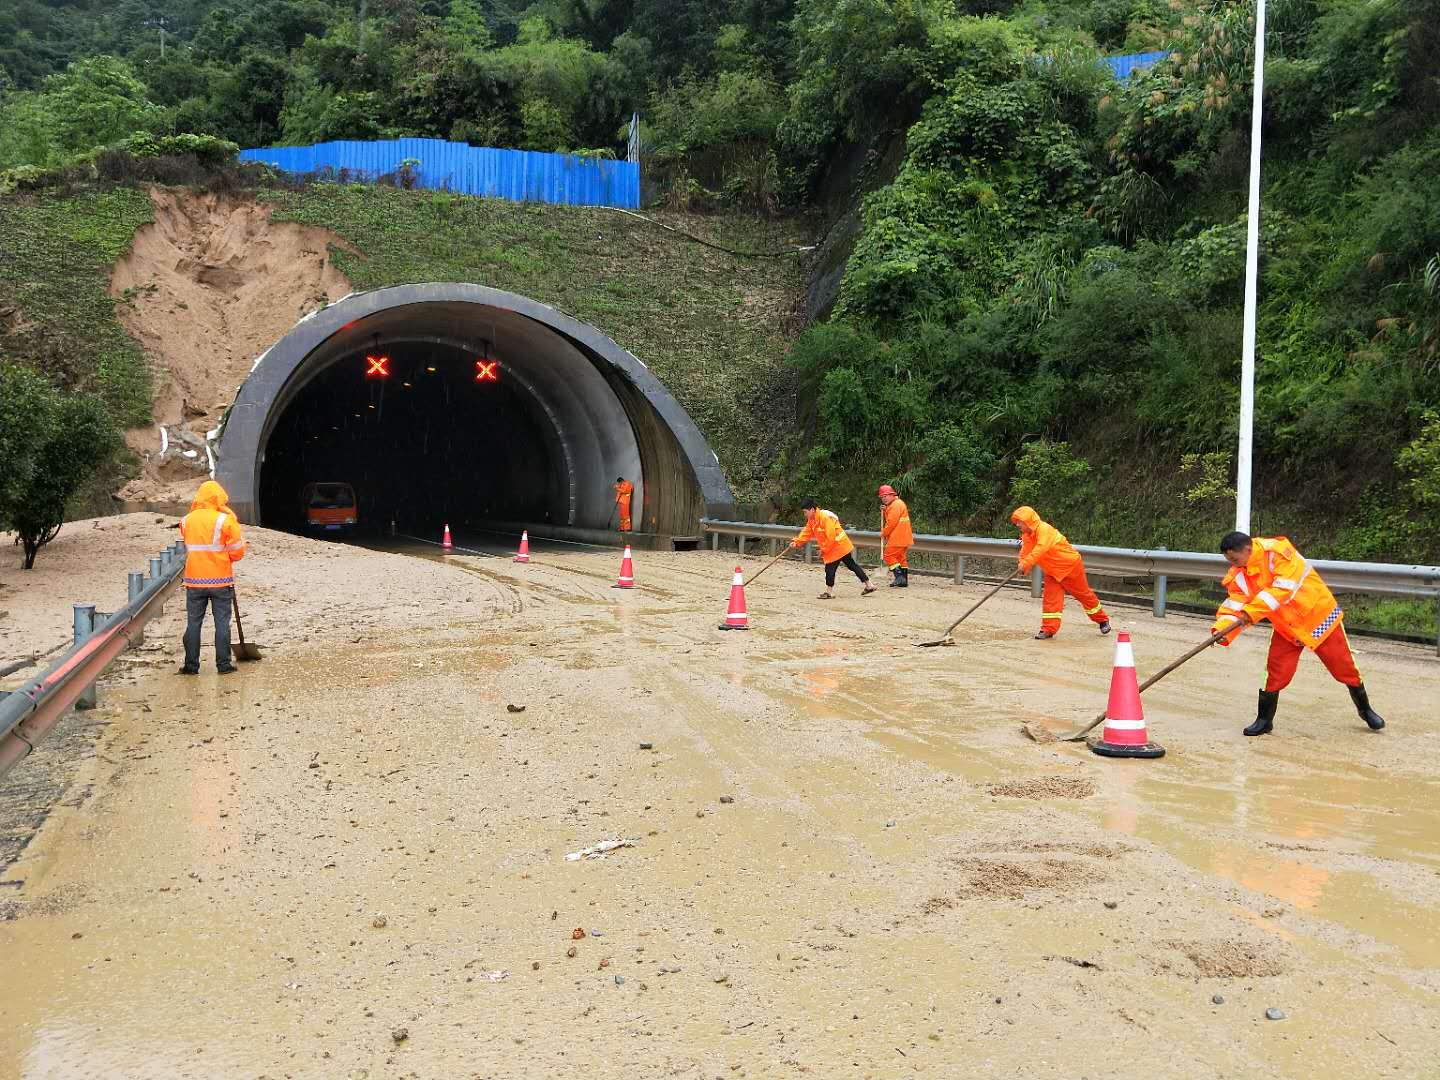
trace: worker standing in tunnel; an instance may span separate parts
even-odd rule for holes
[[[635,486],[621,475],[613,486],[615,493],[615,503],[618,511],[619,525],[619,530],[623,532],[632,531],[631,502]]]
[[[178,525],[187,552],[183,578],[186,594],[187,625],[183,635],[184,659],[179,675],[199,675],[200,669],[201,630],[207,605],[211,611],[214,630],[217,672],[228,675],[236,670],[230,651],[230,623],[233,604],[234,577],[233,564],[244,557],[246,547],[236,515],[228,506],[228,495],[218,482],[207,480],[200,487],[188,513]]]
[[[882,528],[882,541],[883,561],[892,576],[890,587],[908,588],[908,549],[915,544],[907,504],[899,498],[894,488],[888,484],[882,484],[877,491],[883,509]]]
[[[854,546],[834,512],[819,507],[814,499],[807,499],[802,504],[807,524],[791,543],[791,548],[799,548],[812,539],[817,542],[824,565],[826,589],[819,595],[819,599],[832,599],[838,567],[843,563],[856,575],[863,585],[862,596],[872,593],[877,589],[853,556]]]
[[[1238,531],[1227,534],[1220,543],[1221,552],[1232,567],[1222,580],[1228,595],[1219,608],[1211,633],[1233,624],[1235,629],[1219,641],[1226,647],[1245,627],[1267,618],[1273,626],[1267,661],[1267,679],[1260,692],[1257,719],[1242,731],[1247,737],[1271,733],[1280,691],[1291,683],[1304,648],[1314,652],[1335,680],[1346,685],[1358,714],[1371,730],[1382,730],[1386,723],[1371,707],[1343,627],[1343,612],[1332,592],[1286,537],[1255,538]]]
[[[1021,506],[1012,513],[1011,520],[1019,529],[1022,535],[1018,566],[1019,573],[1028,575],[1037,564],[1043,570],[1042,622],[1034,638],[1043,640],[1055,637],[1060,628],[1065,597],[1067,593],[1078,601],[1091,621],[1097,624],[1101,634],[1108,634],[1112,628],[1107,615],[1087,580],[1081,556],[1058,529],[1041,519],[1033,507]]]

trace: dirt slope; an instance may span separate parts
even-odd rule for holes
[[[353,291],[347,279],[331,264],[330,245],[344,243],[325,229],[270,221],[270,208],[247,199],[153,188],[154,221],[136,231],[130,251],[117,262],[111,282],[123,326],[141,343],[156,367],[155,426],[130,432],[127,440],[144,462],[143,473],[118,494],[125,500],[187,501],[207,463],[203,441],[257,358],[306,314]],[[167,430],[168,451],[162,455],[161,427]]]

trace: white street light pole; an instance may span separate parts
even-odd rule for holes
[[[1249,533],[1251,520],[1256,322],[1260,207],[1261,140],[1265,45],[1265,0],[1256,0],[1256,19],[1252,103],[1251,137],[1242,359],[1236,487],[1236,530]]]

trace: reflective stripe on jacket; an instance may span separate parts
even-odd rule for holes
[[[844,530],[838,518],[833,512],[823,509],[816,509],[813,520],[807,523],[791,544],[795,547],[799,547],[813,538],[816,542],[823,562],[828,563],[840,560],[853,551],[854,547]]]
[[[882,536],[883,545],[888,548],[908,547],[914,545],[914,538],[907,506],[903,500],[895,498],[884,509]]]
[[[1034,509],[1028,506],[1021,506],[1011,516],[1012,523],[1026,525],[1030,531],[1023,532],[1019,557],[1019,571],[1027,574],[1038,564],[1045,573],[1059,581],[1083,566],[1081,556],[1060,531],[1042,520]]]
[[[1287,639],[1315,650],[1341,625],[1343,613],[1333,593],[1286,537],[1271,538],[1253,538],[1251,556],[1245,567],[1232,567],[1222,581],[1229,596],[1218,609],[1212,632],[1221,628],[1243,611],[1256,622],[1268,618],[1277,632]],[[1240,632],[1238,628],[1220,641],[1227,646]]]
[[[227,504],[228,497],[221,486],[213,481],[206,481],[201,487],[190,512],[180,522],[179,529],[187,551],[183,582],[188,588],[220,588],[234,585],[233,563],[244,557],[246,547],[237,519]]]

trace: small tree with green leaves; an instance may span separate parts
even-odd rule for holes
[[[120,439],[100,400],[89,395],[59,392],[38,374],[15,365],[0,363],[0,459],[7,464],[0,482],[0,527],[13,531],[24,550],[23,569],[31,569],[40,548],[55,538],[64,522],[67,503],[118,448]]]

